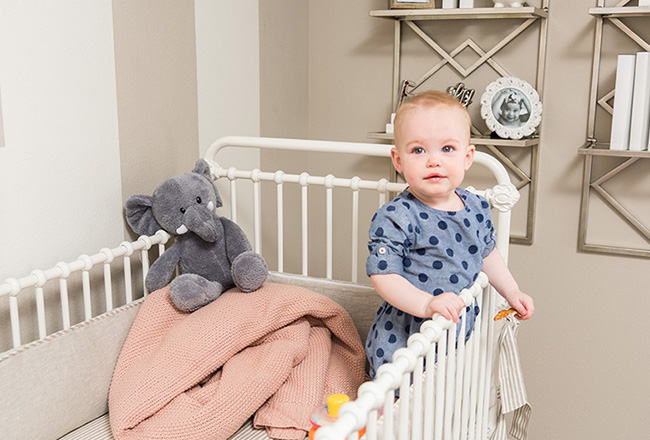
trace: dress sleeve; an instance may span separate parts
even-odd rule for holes
[[[378,211],[373,218],[369,231],[369,241],[368,243],[369,255],[366,262],[366,271],[368,276],[375,274],[390,274],[394,273],[399,274],[403,274],[403,261],[414,238],[405,225],[409,224],[402,216],[398,210],[387,210],[385,206]]]
[[[486,199],[481,197],[480,201],[482,210],[485,217],[484,227],[483,234],[483,241],[485,244],[482,254],[482,258],[486,258],[494,249],[496,245],[496,235],[494,226],[492,221],[491,212],[490,206]]]

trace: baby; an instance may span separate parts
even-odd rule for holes
[[[523,125],[525,122],[524,118],[529,117],[529,112],[525,101],[518,95],[514,93],[506,93],[498,100],[501,103],[496,105],[498,109],[498,117],[497,121],[504,126],[517,128]]]
[[[427,91],[410,98],[397,111],[394,123],[395,146],[391,151],[392,162],[397,171],[402,173],[408,185],[407,189],[377,211],[370,225],[369,256],[365,267],[375,289],[385,301],[377,312],[366,342],[366,350],[373,379],[379,366],[391,360],[395,349],[405,346],[408,336],[419,331],[420,323],[437,313],[457,323],[465,305],[458,295],[462,289],[472,285],[481,270],[487,274],[490,282],[517,312],[518,319],[529,319],[534,313],[533,299],[521,291],[495,246],[495,239],[489,204],[485,199],[459,187],[473,162],[475,147],[470,144],[470,118],[465,108],[452,96],[443,92]],[[466,309],[467,337],[471,333],[478,310],[476,303]]]

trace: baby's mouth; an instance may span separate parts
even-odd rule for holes
[[[441,174],[437,173],[430,173],[432,174],[427,175],[425,179],[426,180],[434,181],[438,181],[444,178],[445,178],[445,176]]]

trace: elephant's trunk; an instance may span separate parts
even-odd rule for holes
[[[216,242],[218,235],[218,229],[216,225],[216,215],[204,206],[199,205],[190,209],[185,213],[183,225],[190,231],[196,234],[205,241],[210,242]]]

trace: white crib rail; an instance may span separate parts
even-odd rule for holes
[[[104,248],[94,255],[83,254],[76,260],[69,263],[60,262],[50,269],[32,271],[31,275],[21,278],[9,278],[0,284],[0,298],[9,296],[9,308],[13,347],[17,348],[23,344],[21,336],[20,315],[18,304],[19,297],[33,293],[37,312],[38,338],[44,338],[47,334],[48,324],[45,311],[44,289],[47,283],[54,280],[59,280],[59,291],[61,299],[61,309],[62,329],[70,328],[71,323],[67,281],[71,274],[81,271],[84,312],[84,320],[93,318],[92,307],[93,298],[91,293],[90,272],[94,266],[103,264],[103,271],[105,298],[105,311],[113,310],[113,282],[110,269],[111,265],[116,258],[123,257],[123,269],[126,303],[133,301],[133,294],[130,259],[136,252],[140,253],[143,283],[149,266],[148,251],[154,245],[158,245],[160,254],[164,251],[164,246],[170,238],[168,234],[162,230],[152,236],[142,236],[137,241],[131,242],[125,241],[114,249]],[[143,284],[142,291],[147,292]]]
[[[230,182],[231,218],[237,222],[237,195],[235,182],[239,179],[252,180],[254,193],[253,212],[254,231],[253,244],[255,250],[260,253],[261,245],[261,230],[262,218],[259,191],[260,182],[264,181],[275,182],[278,223],[277,239],[278,259],[278,271],[283,272],[283,262],[284,236],[282,228],[283,204],[283,189],[285,183],[299,184],[301,188],[302,262],[302,275],[308,275],[307,255],[309,246],[307,236],[308,228],[307,186],[322,186],[326,188],[327,201],[325,210],[326,220],[326,277],[332,279],[333,240],[332,235],[332,188],[349,188],[352,192],[352,242],[351,281],[356,282],[359,213],[358,195],[360,190],[372,190],[379,194],[379,206],[386,204],[388,193],[402,191],[406,184],[390,182],[385,178],[375,181],[363,180],[357,176],[350,178],[339,178],[331,174],[324,176],[312,176],[305,172],[299,174],[288,174],[280,170],[273,172],[264,172],[257,169],[249,170],[239,170],[233,167],[225,168],[220,165],[217,157],[220,151],[230,147],[267,149],[308,152],[322,152],[336,154],[358,155],[389,158],[392,146],[383,144],[353,143],[310,140],[229,136],[217,140],[209,148],[204,157],[210,164],[214,178],[227,178]],[[497,186],[487,191],[474,191],[485,196],[498,211],[496,222],[497,247],[506,261],[508,257],[508,248],[510,229],[510,210],[519,197],[519,193],[511,182],[506,170],[494,157],[482,152],[476,152],[474,162],[489,169],[497,181]]]

